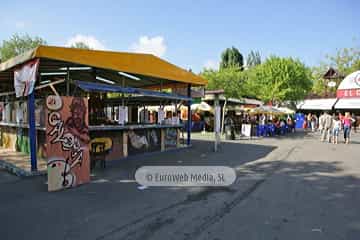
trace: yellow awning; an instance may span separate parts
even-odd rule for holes
[[[151,54],[128,53],[122,52],[103,51],[61,47],[47,46],[40,46],[35,49],[0,64],[0,72],[8,70],[32,59],[37,58],[41,58],[66,62],[104,69],[129,73],[158,78],[184,83],[190,83],[193,85],[206,85],[208,81],[195,74],[174,65]]]

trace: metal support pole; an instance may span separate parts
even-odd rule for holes
[[[125,98],[124,93],[121,94],[122,102],[122,107],[124,108],[125,103],[125,99],[123,98]],[[125,88],[125,79],[123,76],[122,81],[122,88]]]
[[[70,96],[70,71],[68,66],[67,68],[66,83],[66,96]]]
[[[33,89],[33,91],[28,97],[28,108],[29,120],[28,118],[29,124],[29,133],[30,147],[31,167],[31,171],[37,171],[37,151],[36,136],[35,117],[35,92]]]
[[[144,104],[143,107],[143,124],[146,123],[146,114],[145,116],[146,108]]]
[[[219,147],[220,141],[220,109],[219,98],[219,94],[215,94],[214,106],[215,108],[214,126],[215,138],[214,151],[217,152]]]
[[[187,104],[188,108],[188,114],[187,131],[187,145],[190,145],[191,143],[191,126],[192,126],[191,122],[192,118],[191,109],[191,100],[189,100]],[[190,99],[191,97],[191,84],[188,84],[187,91],[187,95]]]

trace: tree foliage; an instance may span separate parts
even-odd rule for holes
[[[265,102],[271,102],[275,104],[285,101],[296,101],[302,99],[308,94],[312,87],[312,78],[310,69],[306,67],[303,63],[296,59],[272,56],[263,63],[255,66],[244,71],[239,71],[238,67],[232,68],[223,68],[218,71],[214,70],[204,70],[201,74],[204,78],[208,80],[208,84],[207,89],[211,90],[218,89],[224,89],[226,97],[233,97],[237,98],[248,97],[252,97],[260,99]]]
[[[319,96],[325,96],[325,92],[327,91],[331,94],[334,94],[336,90],[336,88],[327,89],[326,86],[326,82],[323,76],[327,71],[329,67],[329,66],[321,62],[319,66],[316,66],[311,69],[312,73],[313,85],[312,89],[312,93]]]
[[[345,48],[338,50],[336,54],[334,56],[328,55],[327,58],[328,61],[330,66],[332,66],[339,71],[342,75],[347,75],[357,70],[359,70],[360,64],[360,49],[358,48],[353,47],[351,48]]]
[[[261,64],[261,57],[259,52],[257,51],[251,51],[248,55],[246,64],[248,68],[250,68]]]
[[[221,55],[220,69],[223,69],[230,68],[243,70],[243,66],[244,64],[242,55],[237,48],[233,47],[231,48],[227,48]]]
[[[40,45],[46,45],[46,41],[43,39],[39,37],[32,37],[27,34],[21,35],[17,34],[13,34],[9,40],[3,40],[2,44],[0,46],[0,57],[1,61],[5,61],[11,58],[21,54],[25,52],[35,48]]]
[[[244,72],[238,71],[238,68],[226,68],[218,71],[210,69],[205,69],[201,74],[204,78],[208,80],[208,84],[207,88],[208,90],[223,89],[226,97],[242,98],[245,93],[245,85],[246,77]]]
[[[91,49],[90,46],[89,47],[86,43],[82,42],[77,42],[71,45],[72,48],[85,49],[89,50]]]
[[[350,48],[344,48],[337,51],[335,55],[327,55],[324,62],[323,60],[319,65],[312,68],[313,83],[314,82],[312,91],[313,93],[321,96],[325,96],[325,93],[332,95],[335,95],[337,87],[330,88],[326,86],[327,83],[323,76],[331,66],[332,67],[337,70],[343,77],[355,71],[360,70],[360,48],[356,47],[352,47]],[[341,79],[337,79],[337,83],[339,84]]]
[[[254,68],[248,73],[247,88],[253,90],[253,94],[265,102],[270,102],[274,104],[287,100],[294,101],[302,99],[306,96],[311,89],[312,85],[311,72],[303,63],[296,59],[290,58],[284,58],[272,56],[262,64]]]

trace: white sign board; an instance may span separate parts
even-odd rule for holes
[[[158,124],[162,124],[163,120],[164,122],[165,116],[165,110],[164,112],[163,108],[159,108],[158,111]]]
[[[242,128],[241,133],[242,135],[247,137],[251,137],[251,125],[249,124],[242,124]]]
[[[120,106],[119,109],[119,121],[118,119],[119,124],[124,124],[128,122],[128,107],[124,106],[126,107]]]
[[[216,106],[215,109],[215,132],[219,133],[220,131],[220,120],[221,110],[220,106]]]

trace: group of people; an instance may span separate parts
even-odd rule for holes
[[[268,114],[250,114],[245,112],[238,115],[236,115],[232,112],[228,112],[225,118],[224,124],[225,130],[231,128],[233,132],[241,132],[241,126],[244,124],[249,124],[253,125],[251,135],[259,135],[264,136],[271,135],[269,136],[278,135],[282,135],[288,132],[295,132],[295,121],[293,117],[289,115],[279,116]]]
[[[273,124],[278,129],[285,126],[288,126],[291,131],[295,131],[295,124],[293,119],[291,115],[287,115],[287,117],[283,116],[275,116],[269,115],[269,117],[266,116],[266,114],[262,114],[259,118],[259,125]]]
[[[344,136],[344,141],[347,145],[350,141],[350,135],[352,127],[355,126],[355,130],[356,128],[356,118],[351,116],[350,112],[346,112],[344,116],[340,114],[338,115],[331,115],[327,112],[325,112],[318,118],[319,129],[321,133],[321,141],[324,141],[331,142],[334,144],[338,144],[338,140],[340,131],[343,130]]]

